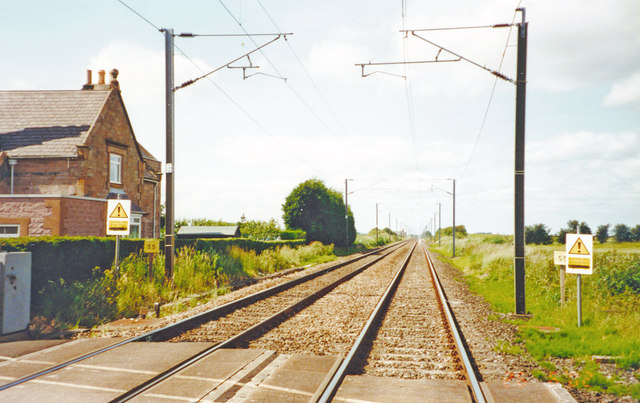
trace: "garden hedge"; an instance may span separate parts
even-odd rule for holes
[[[87,280],[92,277],[92,269],[99,267],[102,271],[110,268],[113,262],[115,253],[115,238],[87,237],[25,237],[23,238],[7,238],[0,240],[0,250],[5,251],[27,251],[32,252],[32,296],[45,287],[49,281],[57,282],[61,279],[68,283]],[[237,246],[245,250],[253,250],[259,253],[267,249],[288,245],[294,247],[305,244],[305,240],[279,241],[259,241],[242,238],[224,238],[220,239],[176,239],[176,249],[192,244],[197,250],[212,251],[223,253],[227,247]],[[135,252],[141,252],[145,241],[141,239],[121,239],[120,246],[120,255],[121,259]],[[161,241],[161,250],[164,250],[164,241]]]

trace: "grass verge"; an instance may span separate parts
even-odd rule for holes
[[[640,375],[640,314],[637,309],[640,301],[640,243],[622,245],[608,244],[596,246],[594,254],[594,275],[582,277],[582,327],[577,326],[576,275],[566,275],[566,302],[564,308],[560,303],[559,269],[553,264],[553,250],[564,250],[564,245],[526,246],[526,310],[534,316],[528,320],[512,320],[520,329],[519,334],[527,353],[545,367],[533,375],[543,380],[555,380],[574,387],[621,395],[628,395],[640,400],[640,383],[636,382]],[[491,235],[472,235],[456,241],[456,258],[451,258],[451,238],[443,239],[441,247],[431,246],[446,261],[461,270],[471,290],[482,295],[497,312],[508,313],[514,311],[513,246],[510,237]],[[605,371],[602,366],[593,360],[593,356],[613,356],[619,371]],[[554,368],[554,359],[572,359],[572,369]],[[617,375],[625,371],[633,374],[634,379],[624,379]]]
[[[89,281],[66,283],[62,280],[51,282],[41,291],[43,303],[33,307],[36,318],[34,322],[40,327],[89,327],[119,318],[138,316],[140,308],[152,306],[156,301],[162,304],[180,302],[176,307],[188,308],[205,295],[214,296],[227,292],[232,283],[276,272],[285,269],[315,263],[322,263],[335,259],[332,245],[326,246],[318,242],[296,248],[284,246],[258,254],[254,251],[246,251],[235,246],[227,249],[223,254],[213,251],[199,251],[191,247],[183,247],[177,251],[172,281],[166,281],[164,273],[164,255],[158,255],[150,268],[148,258],[134,253],[122,261],[118,274],[114,267],[105,271],[95,268]]]

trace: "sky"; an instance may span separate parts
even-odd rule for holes
[[[309,178],[321,179],[329,187],[344,193],[346,182],[358,232],[367,232],[377,225],[418,234],[434,225],[440,205],[442,227],[451,226],[453,182],[455,178],[455,225],[464,225],[469,232],[514,233],[514,162],[515,86],[490,74],[483,66],[515,79],[517,27],[427,31],[405,34],[401,30],[488,26],[522,21],[516,7],[525,7],[528,25],[525,176],[525,225],[544,224],[554,233],[565,227],[568,220],[585,221],[594,231],[600,224],[640,225],[640,2],[634,0],[561,1],[523,0],[380,1],[200,0],[19,1],[0,0],[3,41],[0,57],[0,90],[79,90],[86,81],[86,70],[118,70],[122,94],[137,140],[159,160],[165,162],[164,69],[164,37],[159,28],[173,28],[175,33],[214,34],[286,34],[247,57],[241,57],[278,36],[204,36],[175,38],[175,84],[179,84],[219,68],[217,72],[175,92],[175,217],[220,219],[228,221],[282,219],[282,203],[295,186]],[[442,63],[367,65],[363,71],[359,64],[434,60]],[[260,66],[244,70],[225,67]],[[442,52],[423,38],[445,48]]]

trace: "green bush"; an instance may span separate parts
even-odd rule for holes
[[[83,295],[90,292],[96,281],[112,267],[115,255],[115,238],[89,237],[26,237],[22,238],[5,238],[0,241],[0,248],[4,251],[28,251],[32,253],[31,292],[31,305],[44,310],[52,294],[60,292],[62,300],[67,293],[74,295]],[[186,247],[192,247],[194,251],[220,255],[224,254],[227,248],[234,246],[247,250],[252,250],[259,254],[263,251],[288,245],[293,247],[303,245],[305,240],[271,241],[261,241],[239,238],[224,238],[222,239],[176,239],[176,250]],[[125,257],[141,253],[144,243],[142,239],[125,239],[120,239],[120,259],[124,262]],[[164,275],[164,258],[157,258],[153,269]],[[65,300],[62,306],[71,306],[74,302]],[[164,251],[164,242],[161,241],[160,249]],[[140,265],[146,267],[146,257]],[[75,287],[80,289],[71,290]]]
[[[284,230],[280,232],[280,239],[283,240],[295,240],[299,239],[304,240],[306,239],[306,232],[302,230]]]
[[[621,294],[630,291],[640,295],[640,254],[626,254],[613,251],[608,251],[595,254],[594,269],[593,279],[597,287],[601,290],[611,295]]]
[[[294,247],[303,245],[307,242],[304,240],[288,240],[262,241],[244,238],[220,238],[216,239],[176,239],[175,244],[176,250],[185,246],[193,246],[195,250],[204,251],[214,251],[220,254],[224,253],[228,247],[236,246],[244,250],[252,250],[259,254],[268,249],[274,249],[286,245]]]
[[[99,268],[101,272],[110,268],[115,256],[115,238],[85,237],[24,237],[26,238],[3,239],[0,243],[0,248],[5,251],[27,251],[32,253],[32,295],[47,286],[51,281],[56,282],[61,279],[68,283],[92,279],[92,268]],[[120,258],[125,257],[142,249],[144,240],[120,239]]]
[[[103,270],[98,267],[91,271],[88,280],[68,281],[63,278],[52,280],[39,290],[32,308],[33,316],[43,316],[59,323],[84,326],[91,326],[121,317],[137,316],[141,307],[150,307],[154,302],[166,303],[197,294],[214,293],[236,281],[312,262],[324,262],[334,258],[332,245],[325,246],[317,242],[294,249],[286,244],[258,253],[254,250],[244,250],[237,246],[228,246],[222,254],[212,250],[197,249],[193,244],[177,249],[172,282],[165,280],[164,255],[160,254],[149,269],[147,256],[137,252],[131,254],[120,262],[118,273],[114,267]],[[224,243],[213,243],[218,247]]]

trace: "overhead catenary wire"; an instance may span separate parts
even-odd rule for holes
[[[311,168],[314,173],[319,174],[319,169],[312,165],[306,160],[289,148],[267,129],[255,118],[247,111],[225,91],[214,81],[207,75],[207,80],[212,84],[243,114],[248,118],[259,128],[277,142],[281,147],[292,155],[302,163],[308,167]],[[121,0],[116,0],[147,23],[159,32],[164,31],[141,14],[125,3]],[[194,60],[187,55],[181,48],[174,44],[174,48],[197,69],[204,74],[205,72],[196,64]],[[245,35],[251,35],[246,32]]]
[[[310,164],[310,163],[288,147],[282,142],[272,133],[267,129],[234,99],[225,91],[209,76],[206,76],[207,80],[219,90],[233,105],[237,107],[239,111],[252,121],[258,128],[268,135],[280,145],[281,147],[292,155],[302,163],[313,170],[317,174],[319,174],[319,170],[314,166]],[[202,72],[202,70],[185,52],[175,45],[173,46],[195,67]]]
[[[286,41],[287,45],[305,74],[320,97],[322,101],[334,118],[338,123],[344,132],[348,132],[343,123],[336,113],[331,105],[327,100],[323,93],[318,86],[306,68],[304,64],[293,47],[289,41]],[[261,2],[260,0],[256,0],[258,4],[265,13],[276,29],[280,30],[278,25],[274,19]]]
[[[194,79],[189,80],[178,86],[174,88],[174,92],[175,91],[193,84],[198,81],[209,76],[214,73],[226,67],[229,68],[231,64],[246,57],[248,58],[251,54],[261,50],[261,49],[274,42],[278,40],[282,35],[284,35],[285,39],[287,34],[281,34],[277,34],[276,38],[273,39],[259,46],[256,44],[257,48],[249,52],[248,52],[243,55],[220,67],[212,70]]]
[[[403,39],[403,63],[405,79],[405,91],[408,113],[410,135],[413,146],[413,156],[416,170],[419,170],[419,167],[417,153],[417,147],[416,130],[412,90],[409,69],[407,63],[409,57],[408,53],[407,40],[406,35]],[[407,10],[406,5],[406,0],[401,0],[402,4],[402,25],[403,31],[406,27],[406,14]]]
[[[297,91],[287,82],[284,82],[287,86],[292,92],[314,116],[323,126],[329,133],[337,139],[336,135],[329,127],[311,107]],[[242,24],[235,16],[222,0],[219,0],[219,2],[223,7],[226,11],[239,26],[243,32],[248,33]],[[266,60],[269,64],[279,76],[284,77],[275,65],[265,53],[261,49],[260,53],[264,56]],[[257,46],[253,38],[249,37],[250,40]]]
[[[336,134],[318,114],[309,104],[287,80],[285,80],[285,84],[294,95],[326,130],[329,134],[337,140],[341,140]],[[244,26],[225,4],[222,0],[218,0],[221,5],[234,21],[236,22],[243,32],[248,33]],[[261,49],[260,52],[265,58],[265,59],[278,75],[282,77],[283,76],[275,65],[265,53]],[[357,162],[364,171],[369,170],[358,158]],[[249,37],[250,40],[257,46],[253,38]],[[276,27],[276,29],[280,29]]]
[[[490,108],[495,92],[498,80],[498,78],[496,75],[489,98],[481,124],[480,128],[476,137],[474,145],[471,153],[460,176],[460,178],[464,177],[472,161],[476,151],[479,141],[484,129]],[[519,0],[518,4],[514,13],[512,21],[509,25],[509,31],[507,37],[504,49],[502,53],[501,59],[499,64],[498,71],[501,71],[504,61],[507,49],[508,48],[514,22],[517,15],[517,10],[520,6],[523,0]],[[499,24],[502,26],[506,26],[508,24]]]
[[[162,28],[160,28],[154,24],[149,20],[142,15],[131,7],[121,0],[116,0],[120,3],[143,20],[150,25],[155,29],[160,32]]]

